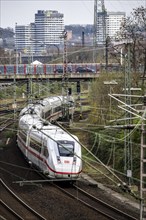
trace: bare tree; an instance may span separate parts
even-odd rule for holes
[[[133,11],[130,17],[126,18],[124,23],[123,23],[121,27],[120,33],[119,33],[121,38],[126,40],[131,43],[131,66],[133,70],[133,81],[134,85],[138,86],[140,77],[142,77],[143,81],[142,81],[144,86],[144,79],[146,75],[146,35],[145,37],[146,29],[146,25],[145,27],[146,21],[146,8],[145,8],[142,6],[132,10]]]

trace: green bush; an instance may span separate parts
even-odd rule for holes
[[[16,134],[16,132],[12,131],[6,131],[4,134],[4,138],[13,138]]]

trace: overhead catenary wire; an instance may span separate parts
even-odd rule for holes
[[[122,139],[118,138],[112,137],[108,135],[101,133],[93,131],[78,127],[72,126],[73,130],[74,128],[80,130],[94,134],[97,133],[99,136],[100,134],[100,139],[102,139],[107,142],[111,143],[115,143],[124,142],[124,138],[126,137],[120,138]],[[136,125],[135,128],[133,129],[129,135],[133,135],[131,134],[134,133],[134,129],[136,130],[137,129]],[[111,127],[107,128],[108,129],[112,129],[113,131],[113,128],[109,128]],[[137,143],[137,146],[139,146],[141,145]],[[137,126],[139,127],[139,122]],[[116,129],[115,129],[116,131],[118,130]]]
[[[53,138],[49,135],[45,133],[41,130],[41,128],[37,128],[37,125],[34,126],[33,125],[31,129],[35,129],[39,131],[40,129],[42,133],[43,134],[45,135],[57,143],[58,143],[61,144],[55,140],[53,139],[55,138]],[[97,168],[92,165],[86,161],[85,161],[87,164],[98,171]],[[74,138],[70,133],[66,131],[68,134]],[[116,185],[116,182],[114,181],[109,177],[110,180],[114,182],[115,182]],[[93,154],[89,151],[90,155],[91,153],[93,157]],[[104,165],[101,161],[99,162],[103,164],[101,165]],[[80,142],[78,143],[82,145]],[[59,127],[60,127],[60,126],[58,123]],[[62,128],[63,130],[65,129],[63,128]],[[87,149],[86,146],[85,149]],[[78,142],[77,139],[76,141]],[[122,182],[120,179],[119,180]],[[63,147],[64,147],[64,146],[63,145]],[[76,154],[76,156],[77,156],[77,155]],[[96,158],[96,157],[95,156],[95,158]],[[81,159],[82,159],[82,158],[81,157]]]
[[[108,141],[108,140],[107,139],[107,141]]]
[[[97,162],[98,162],[110,173],[120,182],[118,184],[117,181],[116,181],[109,177],[109,175],[107,175],[96,167],[91,164],[83,159],[82,157],[83,162],[84,161],[91,167],[95,170],[99,172],[109,179],[110,181],[114,183],[121,188],[124,192],[128,192],[131,195],[137,199],[141,200],[140,199],[140,197],[139,197],[130,189],[128,185],[124,182],[114,173],[112,169],[107,166],[98,158],[84,145],[81,143],[79,142],[81,141],[77,141],[82,147],[90,153],[96,161]],[[69,132],[67,130],[58,123],[57,123],[60,127],[68,133]],[[73,138],[72,134],[69,133],[72,136]]]
[[[116,177],[119,182],[123,184],[123,181],[116,175],[114,175],[116,174],[112,172],[109,168],[110,167],[108,167],[98,158],[84,145],[78,141],[78,142],[86,151],[90,153],[90,155],[92,155],[99,163],[100,161],[101,166],[102,164],[104,168],[105,167],[112,175]],[[58,125],[64,130],[68,133],[73,137],[73,135],[68,132],[64,127],[57,122]]]
[[[93,166],[85,160],[84,160],[89,166],[93,168],[99,172],[99,170],[95,167]],[[118,183],[115,181],[114,181],[106,175],[104,175],[108,178],[116,184]],[[101,164],[101,161],[96,158],[96,160],[100,162]],[[123,183],[120,179],[118,180],[121,181]],[[107,168],[107,166],[104,167]],[[89,152],[90,152],[90,151],[89,150]],[[93,156],[93,155],[92,154],[92,156]],[[103,165],[103,164],[102,163],[102,165]],[[109,169],[108,170],[109,172]],[[117,178],[117,177],[116,176],[116,178]]]

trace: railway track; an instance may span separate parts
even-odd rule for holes
[[[14,102],[13,98],[11,101],[10,99],[7,103],[7,100],[0,100],[0,113],[2,114],[6,113],[10,113],[14,112],[14,107],[13,109]],[[16,105],[17,103],[17,110],[16,108],[17,112],[21,112],[20,111],[26,104],[27,100],[17,100]]]
[[[128,212],[120,210],[120,209],[115,207],[108,203],[98,198],[98,195],[95,195],[97,190],[97,188],[89,186],[88,188],[90,192],[87,192],[89,191],[85,189],[84,184],[80,187],[76,184],[68,184],[59,184],[63,182],[62,181],[56,182],[52,182],[51,180],[50,184],[51,184],[60,191],[64,193],[68,196],[76,200],[87,207],[87,208],[91,209],[97,213],[98,215],[103,216],[103,219],[120,220],[137,220],[138,218],[138,216],[136,217],[132,215],[131,216]],[[43,179],[47,181],[49,181],[45,176],[36,170],[34,171]],[[92,190],[92,194],[91,192]]]
[[[33,209],[22,200],[6,185],[2,179],[0,179],[1,191],[1,198],[0,203],[1,211],[0,218],[2,219],[21,220],[31,219],[32,220],[46,220],[46,218],[45,218]]]
[[[99,214],[104,215],[102,216],[107,217],[107,219],[116,220],[137,220],[137,218],[133,216],[132,216],[125,212],[118,209],[103,201],[97,197],[87,192],[83,189],[74,184],[73,187],[65,188],[59,187],[61,186],[55,185],[55,187],[56,187],[64,193],[83,204],[89,208],[93,210]]]
[[[57,201],[59,195],[59,202],[63,197],[65,201],[68,201],[67,204],[72,203],[76,204],[77,207],[78,205],[78,213],[80,209],[82,210],[84,209],[88,212],[90,212],[94,214],[94,216],[97,216],[97,219],[103,220],[111,219],[126,220],[126,219],[131,220],[129,219],[134,220],[138,219],[138,217],[134,217],[129,214],[127,214],[129,212],[125,210],[126,213],[124,213],[118,209],[122,209],[119,205],[117,209],[108,204],[112,204],[111,203],[107,204],[99,199],[100,198],[101,198],[98,194],[100,190],[96,187],[88,186],[88,184],[84,182],[86,181],[81,181],[77,182],[77,185],[67,185],[61,182],[57,183],[53,183],[47,178],[41,175],[39,171],[35,169],[31,170],[31,179],[27,181],[28,180],[16,181],[16,182],[20,184],[23,190],[22,184],[23,186],[24,184],[24,188],[29,190],[29,186],[30,184],[30,188],[34,183],[34,187],[38,185],[38,188],[40,184],[42,185],[41,190],[41,192],[39,192],[38,196],[44,197],[43,194],[45,194],[49,201],[51,198],[51,194],[55,195],[58,197],[54,197],[52,201]],[[66,206],[63,206],[65,210],[69,210]],[[91,215],[92,217],[88,219],[96,219],[96,218]],[[101,192],[103,201],[103,191],[102,194]],[[32,197],[34,196],[30,194],[28,194]],[[51,213],[49,211],[49,217]],[[7,218],[12,220],[13,218]],[[5,194],[4,192],[4,196],[8,194]],[[19,218],[14,218],[14,219],[18,219]],[[39,219],[37,218],[35,217],[35,219]],[[62,219],[64,218],[59,218]]]
[[[11,118],[9,119],[4,119],[2,120],[1,118],[0,123],[0,132],[4,131],[5,129],[14,123],[12,119]]]
[[[97,216],[101,216],[104,218],[98,218],[99,220],[103,219],[124,220],[128,219],[130,220],[134,220],[138,219],[124,212],[123,212],[100,200],[99,200],[97,196],[93,196],[95,191],[98,189],[94,190],[93,194],[85,192],[87,191],[75,185],[72,186],[74,187],[61,187],[55,184],[53,185],[60,190],[66,197],[66,194],[69,199],[72,198],[80,204],[82,203],[83,205],[81,206],[87,206],[89,210],[90,209],[94,211],[93,212],[97,213]],[[17,201],[15,203],[12,198],[7,201],[5,201],[5,197],[9,197],[8,193],[9,194],[6,189],[3,189],[3,197],[1,202],[1,206],[4,213],[6,212],[10,214],[8,215],[11,216],[7,219],[26,219],[26,215],[29,216],[29,214],[25,214],[30,212],[25,208],[26,210],[23,208],[18,208],[21,203]],[[31,213],[29,219],[36,219],[34,220],[41,219],[46,219],[42,217],[42,218],[34,216]],[[20,218],[14,216],[16,215],[12,213],[10,210],[12,210],[14,211],[15,214],[15,211]],[[15,210],[13,210],[13,205],[11,208],[10,205],[16,203],[14,209]],[[48,197],[46,198],[50,198],[49,189],[47,191]],[[18,209],[22,212],[25,212],[23,213],[17,213],[17,212],[19,210]],[[48,188],[48,184],[45,188],[46,189]],[[19,160],[18,159],[17,157],[15,161]],[[43,192],[44,190],[44,185],[42,191]],[[8,207],[10,207],[8,212]],[[17,207],[17,209],[16,211],[15,207]],[[13,201],[10,203],[8,202]],[[60,193],[59,197],[61,195]],[[13,217],[13,218],[11,217],[12,215]],[[2,186],[2,181],[1,184]],[[25,217],[22,216],[24,215]],[[5,204],[6,202],[6,206]]]

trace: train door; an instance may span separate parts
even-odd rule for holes
[[[36,162],[37,166],[41,169],[42,159],[41,153],[42,147],[42,133],[40,138],[39,136],[35,141],[37,142],[35,142],[36,144],[35,148],[37,152],[36,155]]]
[[[28,155],[28,159],[34,164],[38,167],[40,167],[40,162],[41,156],[40,158],[41,150],[41,142],[39,138],[36,134],[31,133],[31,136],[29,138],[29,145],[28,152],[29,150]]]
[[[28,141],[29,143],[28,131],[26,134],[25,147],[25,152],[26,158],[28,155],[28,143],[29,145]]]
[[[47,141],[44,137],[42,140],[42,146],[41,155],[42,159],[41,164],[41,169],[45,172],[43,173],[48,173],[49,171],[47,165],[49,162],[49,153],[47,145]]]
[[[27,133],[21,130],[20,129],[17,135],[17,140],[18,146],[24,155],[27,157]]]

